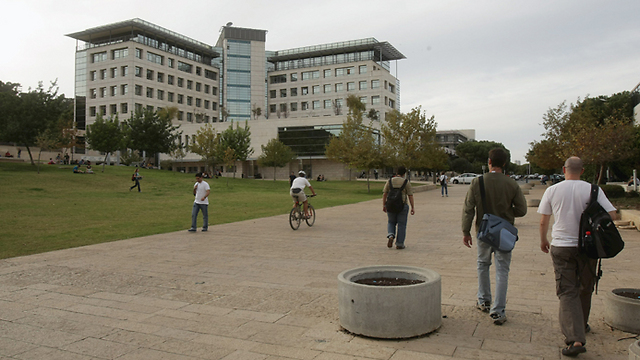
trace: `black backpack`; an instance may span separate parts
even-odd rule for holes
[[[446,177],[444,176],[443,175],[440,181],[440,185],[442,186],[446,185]]]
[[[396,213],[400,213],[404,208],[404,202],[402,193],[406,185],[408,180],[405,178],[403,185],[399,188],[394,188],[392,184],[392,179],[390,178],[389,183],[390,190],[387,196],[385,205],[388,212]]]
[[[579,232],[578,247],[581,253],[592,259],[598,259],[598,269],[595,275],[596,279],[596,292],[597,294],[598,282],[602,275],[601,264],[601,259],[615,257],[624,247],[624,243],[613,221],[608,213],[597,201],[599,190],[599,186],[591,184],[591,192],[590,201],[587,207],[581,215]]]

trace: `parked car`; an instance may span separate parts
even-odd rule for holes
[[[470,184],[474,178],[475,178],[481,175],[471,173],[464,173],[462,174],[452,178],[451,181],[454,184],[460,184],[458,183],[466,184]]]

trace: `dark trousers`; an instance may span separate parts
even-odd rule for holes
[[[141,191],[140,186],[139,180],[137,179],[135,179],[135,183],[131,188],[130,186],[130,190],[135,189],[133,188],[137,187],[139,192]]]
[[[586,343],[585,330],[589,318],[592,295],[595,283],[596,260],[587,257],[579,251],[577,247],[557,247],[551,246],[551,252],[556,280],[556,292],[560,301],[559,308],[559,320],[561,330],[565,337],[565,344],[571,344],[575,342]]]

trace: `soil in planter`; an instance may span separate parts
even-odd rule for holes
[[[385,278],[382,277],[378,278],[369,278],[361,279],[354,281],[355,283],[374,286],[403,286],[424,283],[424,280],[413,280],[401,278]]]
[[[635,292],[624,291],[620,292],[615,292],[615,294],[621,296],[629,298],[634,299],[640,300],[640,294],[639,292]]]

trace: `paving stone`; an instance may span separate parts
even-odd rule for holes
[[[106,359],[113,359],[118,358],[133,351],[138,349],[138,346],[103,340],[89,337],[65,346],[61,349],[71,352]]]
[[[37,345],[33,344],[12,339],[3,337],[0,337],[0,356],[12,356],[40,347]]]
[[[251,352],[268,355],[283,357],[290,359],[310,360],[322,353],[320,351],[283,346],[267,344],[260,344],[252,348]]]
[[[12,358],[23,360],[44,360],[42,359],[51,360],[94,360],[98,359],[98,358],[62,350],[55,348],[43,347],[39,347],[34,349],[29,350],[17,355]]]

